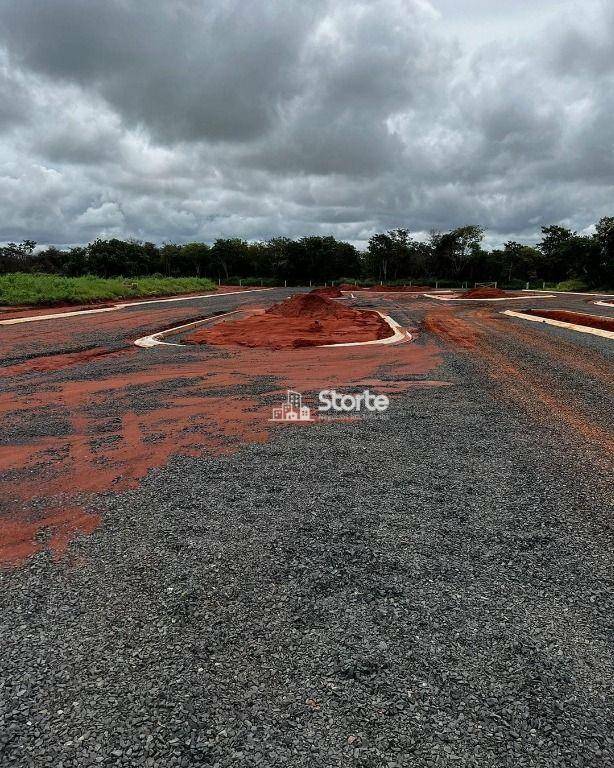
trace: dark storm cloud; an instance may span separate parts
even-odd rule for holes
[[[600,10],[599,15],[591,15],[589,4],[587,17],[582,14],[588,23],[569,26],[564,24],[557,24],[555,43],[547,55],[547,60],[557,74],[565,75],[582,80],[587,88],[592,84],[587,76],[600,76],[610,74],[614,71],[614,6],[607,0],[597,3]]]
[[[209,138],[239,140],[259,135],[273,123],[279,107],[299,91],[301,74],[297,66],[305,37],[318,14],[319,2],[288,0],[264,3],[225,1],[210,4],[194,0],[110,0],[55,0],[51,4],[34,0],[8,1],[2,15],[9,48],[18,63],[35,71],[96,90],[130,121],[143,123],[165,139]]]
[[[600,0],[565,5],[549,0],[539,5],[540,20],[550,5],[553,14],[541,31],[533,31],[531,4],[502,0],[495,15],[490,5],[472,0],[462,20],[449,0],[242,0],[53,0],[0,0],[0,240],[32,237],[44,242],[80,242],[102,234],[178,240],[234,235],[252,238],[326,231],[360,242],[380,228],[405,225],[419,232],[477,221],[491,228],[495,241],[511,235],[531,239],[546,222],[562,221],[581,229],[612,210],[614,179],[614,9]],[[499,27],[499,41],[480,44],[476,30],[487,20],[490,39]]]
[[[0,50],[0,133],[12,126],[22,124],[27,118],[30,106],[30,102],[18,75],[8,65],[6,58]]]

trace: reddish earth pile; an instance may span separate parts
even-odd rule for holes
[[[342,292],[336,287],[321,287],[312,290],[311,293],[316,295],[323,296],[331,298],[339,298],[343,296]]]
[[[614,318],[592,316],[581,313],[577,313],[563,310],[526,310],[525,314],[559,321],[614,332]]]
[[[342,291],[358,291],[367,290],[367,289],[361,286],[354,284],[344,284],[346,283],[339,285],[339,289]]]
[[[235,345],[250,347],[265,347],[277,349],[316,346],[328,344],[368,341],[385,338],[394,334],[388,324],[375,312],[355,310],[341,305],[328,298],[311,293],[297,295],[271,307],[263,313],[232,322],[220,324],[197,331],[183,340],[188,343],[226,346]]]
[[[515,295],[498,288],[481,287],[468,290],[461,294],[459,298],[476,299],[499,298],[509,297]]]

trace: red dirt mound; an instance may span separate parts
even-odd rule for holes
[[[559,321],[608,331],[614,331],[614,318],[592,316],[581,313],[577,313],[563,310],[526,310],[525,314]]]
[[[343,296],[342,292],[336,287],[320,287],[312,290],[311,293],[316,295],[323,296],[331,298],[339,298]]]
[[[353,319],[358,312],[322,296],[307,293],[295,295],[288,299],[265,310],[265,314],[288,318],[308,317],[314,319],[341,318]]]
[[[361,286],[354,284],[344,284],[346,283],[339,285],[339,289],[342,291],[358,291],[367,290],[367,289]]]
[[[459,298],[476,299],[501,298],[510,297],[515,295],[498,288],[482,287],[471,289],[460,294]]]
[[[376,340],[391,336],[393,332],[387,323],[375,312],[353,310],[324,297],[312,293],[296,295],[262,313],[229,323],[222,323],[197,331],[184,339],[185,343],[218,345],[223,346],[236,345],[279,349]]]

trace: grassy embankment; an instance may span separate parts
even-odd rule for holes
[[[211,280],[204,278],[173,278],[155,277],[133,278],[114,278],[106,279],[94,276],[68,277],[46,274],[11,273],[0,276],[0,305],[10,306],[25,305],[86,304],[103,301],[145,297],[166,296],[203,291],[204,292],[214,291],[217,287]]]

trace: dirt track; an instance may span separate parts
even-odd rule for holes
[[[137,307],[119,312],[1,327],[0,395],[2,502],[2,633],[6,739],[0,742],[0,756],[25,764],[49,758],[64,765],[159,765],[391,765],[433,765],[452,753],[460,765],[610,764],[612,757],[606,698],[613,679],[606,643],[611,606],[612,402],[612,341],[501,316],[506,304],[451,306],[417,296],[361,294],[351,305],[381,309],[414,332],[414,342],[390,347],[282,350],[177,347],[135,348],[134,338],[188,321],[241,307],[269,305],[292,292],[276,291]],[[310,403],[322,388],[355,391],[367,388],[391,397],[389,419],[276,426],[268,420],[288,389],[300,390]],[[612,316],[612,311],[578,297],[560,297],[547,307]]]

